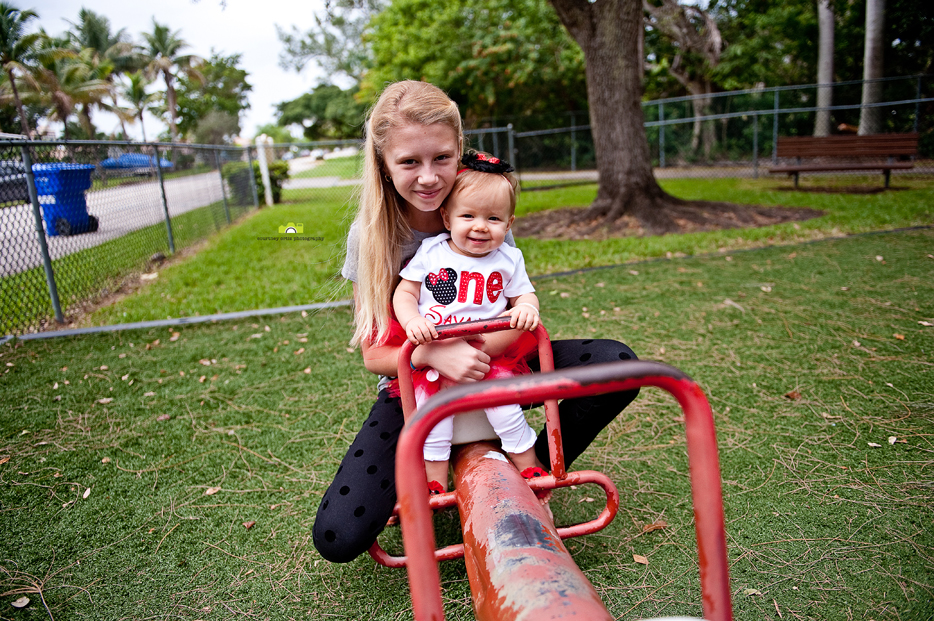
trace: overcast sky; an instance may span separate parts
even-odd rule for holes
[[[207,58],[213,50],[226,55],[242,53],[241,67],[248,71],[253,90],[249,97],[251,107],[241,117],[242,134],[246,137],[253,137],[256,127],[274,120],[274,104],[297,97],[317,84],[320,70],[311,63],[301,74],[279,68],[278,59],[282,46],[276,35],[276,24],[288,30],[294,25],[305,32],[314,22],[314,12],[323,9],[324,0],[227,0],[225,8],[216,0],[157,0],[150,2],[132,0],[12,0],[22,9],[33,8],[39,15],[38,23],[50,34],[60,34],[70,27],[66,20],[76,22],[80,8],[84,7],[109,18],[114,31],[124,28],[138,42],[143,31],[151,31],[153,18],[180,34],[192,46],[186,51]],[[94,117],[99,130],[110,133],[118,123],[115,116],[98,113]],[[146,118],[147,135],[152,139],[164,126],[154,119]],[[128,127],[128,132],[141,139],[140,129],[137,125]]]

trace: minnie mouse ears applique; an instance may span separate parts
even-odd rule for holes
[[[508,162],[482,152],[472,152],[464,155],[461,161],[463,165],[467,168],[481,172],[500,174],[513,172],[515,170]]]

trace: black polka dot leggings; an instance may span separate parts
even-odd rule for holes
[[[396,501],[395,476],[395,455],[398,438],[404,423],[400,400],[383,390],[344,458],[319,507],[313,528],[314,544],[323,557],[332,562],[349,562],[367,550],[387,523]],[[637,390],[561,401],[559,407],[566,465],[570,465],[591,443],[600,431],[612,421],[638,394]],[[637,358],[628,346],[613,340],[569,340],[552,342],[556,368],[560,369]],[[541,463],[549,464],[547,438],[543,429],[534,446]],[[537,372],[537,361],[530,361],[530,366]]]

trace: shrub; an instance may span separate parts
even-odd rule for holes
[[[287,161],[277,160],[269,163],[269,174],[273,199],[273,203],[277,204],[281,202],[282,190],[283,183],[289,178],[289,170]],[[260,197],[260,202],[263,202],[263,197],[265,190],[260,169],[258,162],[253,162],[254,176],[256,181],[257,191]]]
[[[247,171],[248,164],[243,162],[231,162],[223,165],[223,173],[229,184],[233,195],[240,204],[252,204],[253,199]],[[277,160],[269,163],[269,174],[272,188],[273,204],[281,203],[282,186],[289,177],[289,171],[288,162]],[[264,204],[265,187],[262,178],[259,162],[253,161],[253,173],[257,191],[257,195],[260,205]]]
[[[229,162],[223,165],[223,177],[226,179],[231,191],[232,197],[235,203],[241,205],[253,205],[253,195],[250,180],[250,172],[247,162],[237,162]]]

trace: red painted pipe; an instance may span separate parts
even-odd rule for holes
[[[408,421],[400,437],[397,449],[397,483],[408,574],[416,620],[443,619],[439,575],[434,556],[434,537],[429,506],[424,500],[428,496],[422,449],[429,431],[441,420],[456,413],[513,403],[528,404],[551,399],[580,397],[629,390],[644,386],[655,386],[671,392],[684,410],[697,538],[704,618],[710,621],[728,621],[732,619],[718,455],[711,411],[703,392],[690,378],[677,369],[658,363],[642,361],[626,361],[452,387],[432,397]]]
[[[544,403],[548,433],[551,472],[558,480],[566,476],[557,399],[546,399]],[[484,320],[478,320],[437,327],[438,339],[460,338],[479,334],[509,330],[511,318],[507,316]],[[405,341],[400,350],[398,362],[398,376],[402,406],[406,422],[412,417],[416,409],[412,380],[411,355],[415,347],[411,342]],[[544,325],[540,323],[534,332],[537,340],[540,372],[546,373],[554,370],[553,354],[549,337]]]
[[[572,617],[594,621],[613,619],[590,582],[574,562],[549,517],[529,486],[502,452],[491,443],[477,442],[460,448],[455,452],[454,471],[456,490],[464,535],[465,562],[472,593],[476,618],[480,621],[513,621],[539,619],[566,619]]]

